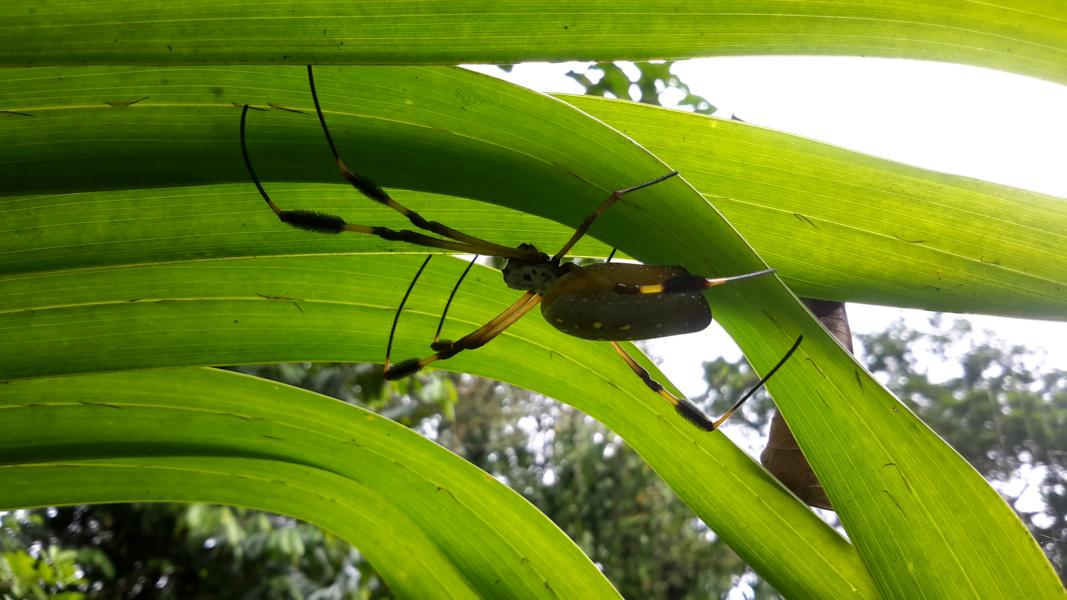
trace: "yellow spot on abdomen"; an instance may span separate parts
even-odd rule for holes
[[[594,321],[592,325],[594,329],[600,329],[603,327],[603,323],[598,321]]]

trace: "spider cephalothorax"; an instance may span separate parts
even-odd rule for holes
[[[531,260],[516,258],[509,258],[502,272],[505,283],[509,288],[524,291],[530,291],[542,294],[560,277],[569,271],[570,263],[556,264],[543,252],[537,252],[536,257]],[[519,246],[520,250],[536,251],[534,245],[524,243]]]

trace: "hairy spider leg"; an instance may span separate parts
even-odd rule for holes
[[[526,292],[513,304],[487,323],[469,334],[427,357],[409,359],[398,363],[385,372],[385,379],[390,380],[398,379],[413,374],[428,365],[439,360],[450,358],[462,351],[480,347],[499,335],[537,305],[541,299],[541,294],[534,292]]]
[[[727,420],[784,365],[799,347],[803,339],[801,334],[775,366],[726,411],[722,416],[713,421],[708,417],[686,398],[676,396],[667,390],[658,382],[653,379],[646,369],[624,350],[618,342],[610,341],[613,347],[635,374],[653,391],[669,402],[680,416],[701,429],[711,432],[718,428]]]

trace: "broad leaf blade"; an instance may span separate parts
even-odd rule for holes
[[[223,502],[292,514],[332,529],[364,551],[397,593],[409,596],[618,597],[610,584],[563,533],[521,497],[462,460],[402,426],[364,410],[309,392],[225,371],[185,368],[12,381],[0,389],[0,409],[6,429],[0,444],[0,504],[5,508],[63,503],[135,501],[206,501]]]
[[[946,175],[860,154],[795,136],[737,122],[632,103],[568,95],[564,99],[627,134],[678,170],[741,232],[766,261],[780,269],[789,287],[803,297],[864,302],[963,313],[983,313],[1045,319],[1067,320],[1067,200],[959,176]]]
[[[973,64],[1063,81],[1067,59],[1067,25],[1058,0],[1029,0],[1002,6],[989,3],[925,1],[893,4],[854,0],[826,3],[797,0],[716,0],[649,2],[626,0],[454,1],[326,3],[292,5],[241,0],[189,0],[179,3],[62,0],[42,3],[31,0],[7,0],[0,9],[0,65],[96,64],[351,63],[404,64],[510,63],[532,60],[646,60],[720,55],[791,54],[857,55],[916,58]]]

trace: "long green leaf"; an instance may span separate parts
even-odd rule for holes
[[[216,370],[189,368],[87,375],[14,381],[0,387],[0,416],[5,428],[0,444],[0,507],[41,506],[58,503],[137,501],[214,501],[287,513],[327,527],[359,546],[398,594],[410,597],[618,597],[609,583],[563,533],[521,497],[472,466],[411,431],[377,415],[319,395],[251,377]]]
[[[186,0],[182,2],[151,3],[135,0],[55,0],[45,3],[34,0],[7,0],[0,8],[0,64],[11,66],[63,64],[121,64],[320,63],[405,64],[510,63],[528,60],[643,60],[719,55],[787,54],[860,55],[917,58],[974,64],[1063,81],[1067,72],[1067,23],[1060,0],[1024,0],[1001,5],[960,0],[886,3],[856,0],[813,2],[798,0],[672,0],[653,3],[640,0],[467,1],[274,3],[245,0]]]
[[[845,354],[776,279],[768,278],[722,289],[710,296],[717,315],[760,371],[765,371],[801,332],[806,338],[800,350],[772,383],[772,391],[833,499],[865,566],[859,566],[847,547],[718,435],[704,435],[688,426],[639,383],[605,346],[564,337],[537,319],[528,319],[489,346],[451,361],[448,366],[511,381],[574,404],[610,426],[636,448],[705,520],[778,588],[800,598],[872,594],[865,567],[883,595],[901,597],[971,595],[1014,598],[1023,593],[1055,593],[1062,589],[1036,545],[1008,507],[979,476]],[[115,191],[112,217],[101,220],[71,209],[87,235],[78,248],[68,247],[75,269],[10,273],[1,281],[16,303],[1,316],[0,330],[16,341],[0,347],[8,376],[157,365],[286,360],[379,357],[392,310],[417,259],[300,254],[300,239],[316,249],[312,234],[262,228],[272,217],[186,233],[194,245],[207,238],[230,238],[236,245],[208,260],[174,260],[170,238],[187,227],[165,206],[149,203],[148,212],[136,210],[137,191]],[[631,143],[564,104],[456,69],[322,69],[320,90],[346,159],[388,185],[489,199],[573,225],[612,189],[658,176],[667,169]],[[28,130],[46,119],[63,119],[84,141],[36,146],[30,133],[20,136],[21,164],[0,175],[23,191],[42,187],[22,174],[39,164],[76,168],[82,189],[108,188],[120,175],[128,186],[157,187],[197,176],[169,151],[222,130],[232,142],[207,158],[219,162],[215,176],[240,177],[234,109],[216,104],[186,111],[145,101],[125,108],[77,105],[18,120]],[[630,195],[597,223],[596,236],[649,263],[682,263],[694,272],[714,274],[754,271],[764,265],[704,199],[678,179]],[[320,181],[331,168],[297,71],[276,74],[266,100],[248,80],[269,70],[158,71],[193,96],[195,75],[210,72],[227,100],[265,105],[269,100],[303,112],[255,113],[257,134],[249,139],[264,178]],[[95,244],[129,225],[160,241],[171,263],[156,262],[148,242],[138,264],[89,267]],[[431,305],[413,306],[397,355],[418,355],[459,265],[448,264],[427,279]],[[164,120],[180,123],[183,136],[157,141],[123,137],[135,159],[123,162],[93,154],[96,128],[119,132],[128,118],[149,138]],[[498,283],[483,278],[454,312],[460,324],[478,323],[507,303]],[[318,154],[325,167],[302,172],[290,158]],[[274,251],[243,255],[238,248],[250,240],[276,247]],[[14,211],[34,210],[26,197],[11,197]],[[130,100],[140,97],[113,86],[101,91]],[[70,363],[54,366],[47,353],[70,355]],[[250,215],[261,202],[251,190],[245,196]],[[71,188],[71,179],[52,181],[55,191]],[[358,235],[332,243],[361,245]],[[218,189],[212,185],[202,202],[206,207]],[[64,196],[38,199],[51,205]]]
[[[420,258],[352,254],[391,246],[368,236],[315,236],[280,225],[247,182],[194,188],[133,189],[7,199],[5,215],[32,220],[16,232],[24,246],[10,246],[11,270],[3,280],[0,352],[7,360],[0,378],[156,366],[314,360],[381,360],[392,312]],[[665,168],[628,141],[562,103],[470,73],[448,69],[375,69],[355,71],[323,69],[318,73],[323,101],[358,109],[368,118],[354,119],[332,108],[330,118],[347,160],[360,162],[370,156],[395,175],[417,184],[486,196],[507,188],[508,196],[570,212],[574,221],[606,196],[614,181],[663,174]],[[622,433],[665,476],[700,516],[779,587],[803,596],[873,595],[870,580],[854,551],[724,438],[704,435],[685,423],[628,371],[609,348],[561,335],[540,320],[531,317],[482,350],[461,355],[446,365],[517,382],[573,403]],[[25,170],[51,164],[82,170],[70,179],[53,179],[55,186],[94,188],[165,183],[200,176],[201,170],[173,154],[173,146],[208,136],[227,139],[206,162],[210,176],[244,177],[236,136],[238,111],[228,104],[137,117],[139,111],[73,107],[15,121],[25,132],[21,168],[5,172],[18,185],[50,185],[25,178]],[[313,115],[274,111],[252,113],[249,138],[258,171],[267,179],[307,177],[288,158],[319,154],[324,168],[310,177],[339,181]],[[431,264],[405,314],[395,351],[397,357],[421,354],[461,264],[444,258]],[[56,144],[58,154],[37,145],[32,127],[58,117],[82,134],[121,126],[116,116],[136,119],[146,142],[122,135],[136,161],[94,156],[95,144]],[[500,284],[499,274],[478,272],[466,281],[445,335],[453,337],[489,319],[517,296]],[[251,102],[260,98],[239,90],[279,71],[209,69],[211,79]],[[303,69],[284,69],[276,83],[290,82],[289,93],[275,86],[271,99],[306,111],[308,99]],[[325,199],[352,220],[367,222],[357,212],[368,203],[341,182]],[[266,182],[283,205],[325,207],[312,196],[331,186],[315,185],[293,196],[294,186]],[[202,71],[156,71],[153,78],[169,80],[168,93],[196,95],[202,90],[190,84]],[[82,81],[107,96],[130,88],[129,80],[108,73]],[[353,143],[353,122],[377,129],[371,147]],[[178,119],[181,135],[154,141],[152,127]],[[397,158],[428,165],[423,180]],[[50,98],[84,98],[61,84]],[[305,146],[289,137],[294,124],[305,129]],[[491,237],[498,223],[483,223],[479,231]],[[675,180],[675,194],[692,192]],[[547,233],[562,244],[559,226]],[[651,189],[650,200],[671,196]],[[100,123],[93,115],[106,115],[111,124]]]
[[[1060,320],[1067,319],[1067,200],[958,176],[944,175],[742,123],[632,103],[568,95],[564,99],[627,134],[678,170],[739,230],[765,260],[781,270],[784,279],[799,296],[854,301],[964,313],[982,313]]]
[[[751,126],[624,103],[573,98],[664,157],[728,217],[797,292],[805,296],[952,311],[1063,319],[1066,312],[1067,205],[1060,199],[908,167]],[[117,218],[127,224],[94,241],[99,252],[72,257],[81,265],[127,262],[149,247],[159,259],[302,252],[386,251],[397,247],[378,238],[339,239],[286,230],[279,239],[276,220],[256,202],[239,155],[236,102],[310,108],[303,68],[79,69],[77,78],[60,69],[0,70],[0,108],[16,113],[0,120],[0,178],[8,195],[228,182],[240,184],[228,189],[142,192],[137,205],[145,216],[159,210],[173,221],[169,238],[151,239],[156,222],[115,203],[111,192],[78,197],[79,213],[71,212],[65,197],[9,199],[5,221],[12,235],[0,238],[0,271],[72,265],[67,247]],[[446,185],[458,185],[456,194],[496,202],[548,216],[555,206],[570,213],[576,225],[582,215],[568,203],[584,184],[561,166],[581,155],[544,156],[539,164],[528,156],[494,156],[495,146],[516,139],[502,132],[477,137],[460,133],[485,100],[476,85],[464,84],[455,90],[466,109],[446,124],[427,125],[411,119],[420,109],[412,94],[388,88],[396,68],[360,69],[366,90],[353,90],[354,115],[338,114],[336,95],[327,105],[347,159],[388,186],[447,192]],[[249,115],[250,150],[261,177],[278,180],[330,182],[324,186],[269,186],[284,206],[332,210],[354,221],[399,228],[410,225],[400,214],[370,203],[352,201],[356,193],[337,187],[338,177],[313,115],[276,111]],[[559,248],[571,230],[550,221],[439,196],[407,193],[400,200],[453,226],[502,243],[532,242],[543,248]],[[546,172],[553,179],[538,187],[516,186],[512,174]],[[605,256],[609,247],[591,239],[575,249],[578,254]],[[410,147],[423,148],[433,156],[409,169]],[[479,155],[491,161],[475,173],[468,162]],[[621,175],[614,188],[632,184],[633,176]],[[480,107],[490,119],[511,119]],[[237,237],[212,232],[241,229]],[[402,80],[417,85],[416,71]]]
[[[0,465],[0,480],[10,491],[2,497],[6,508],[25,508],[77,504],[124,502],[206,502],[230,504],[294,516],[328,529],[359,547],[366,558],[377,567],[392,591],[401,597],[484,598],[456,570],[439,549],[401,513],[375,493],[339,476],[286,462],[208,457],[177,457],[141,456],[134,458],[91,459],[76,457],[44,463],[16,463]],[[114,445],[119,446],[125,442],[117,439]]]

